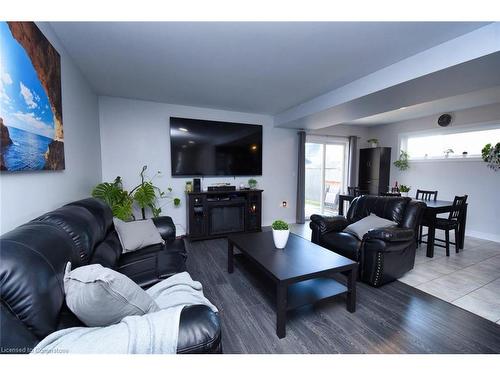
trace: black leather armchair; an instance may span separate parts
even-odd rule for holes
[[[170,217],[160,217],[153,220],[166,244],[153,245],[130,253],[123,254],[118,237],[113,225],[111,209],[103,202],[92,198],[78,201],[47,213],[5,234],[0,237],[0,346],[4,353],[29,353],[35,345],[48,335],[57,330],[85,325],[65,306],[63,279],[66,262],[71,261],[73,267],[97,263],[125,274],[144,288],[170,276],[186,270],[185,262],[187,256],[182,238],[176,240],[175,227]],[[180,317],[177,353],[221,353],[221,330],[219,316],[203,304],[184,307]]]
[[[414,267],[416,245],[416,233],[424,212],[425,204],[408,198],[371,196],[356,197],[352,202],[346,216],[336,216],[330,217],[318,215],[311,215],[312,242],[334,251],[359,263],[360,279],[373,286],[379,286],[395,280]],[[344,231],[347,226],[362,219],[372,213],[380,217],[399,223],[397,227],[379,229],[375,228],[371,230],[360,241],[356,236]]]

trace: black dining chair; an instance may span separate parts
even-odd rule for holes
[[[348,196],[349,195],[356,197],[368,194],[368,191],[360,189],[361,188],[357,187],[349,186],[351,187],[347,187],[348,192]]]
[[[455,245],[456,253],[459,253],[458,234],[459,225],[463,215],[468,195],[462,196],[455,196],[452,207],[448,218],[436,218],[435,229],[437,229],[445,231],[445,240],[435,238],[435,241],[446,243],[444,246],[435,243],[435,246],[442,247],[446,249],[446,256],[450,256],[449,250],[450,244]],[[449,233],[452,230],[454,230],[455,238],[455,242],[450,242]],[[427,243],[420,238],[420,243]]]
[[[424,201],[427,200],[437,200],[438,191],[434,191],[417,189],[416,195],[416,199],[419,200],[419,199]],[[421,224],[419,227],[419,243],[422,243],[423,231],[423,227],[429,225],[426,225],[426,221],[425,216],[422,220]]]
[[[437,200],[438,191],[434,191],[417,189],[416,195],[416,199],[419,200]]]

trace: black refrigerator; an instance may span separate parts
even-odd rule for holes
[[[376,195],[388,191],[390,183],[391,148],[389,147],[377,147],[375,148],[368,148],[360,149],[358,183],[360,190],[364,190],[369,192],[369,194]]]

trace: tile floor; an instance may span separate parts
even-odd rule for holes
[[[417,250],[414,269],[406,274],[400,281],[476,314],[500,324],[500,243],[470,237],[466,237],[464,249],[456,254],[452,245],[449,258],[445,256],[445,249],[436,247],[434,258],[426,258],[426,244],[422,244]],[[291,224],[291,231],[306,238],[310,239],[309,223],[304,224]],[[454,242],[452,233],[450,239]]]

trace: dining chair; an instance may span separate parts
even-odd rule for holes
[[[434,191],[417,189],[416,195],[416,199],[419,200],[435,200],[437,199],[438,191]]]
[[[437,199],[438,191],[434,191],[417,189],[416,195],[416,199],[419,200],[433,200],[435,201]],[[425,217],[424,217],[419,227],[419,233],[418,237],[419,239],[419,243],[422,243],[423,232],[423,228],[424,226],[428,226],[428,222],[427,224],[426,221]]]
[[[360,189],[359,187],[348,186],[347,189],[348,191],[348,195],[350,195],[355,197],[363,195],[368,194],[368,191]]]
[[[446,249],[446,256],[450,256],[449,250],[450,244],[455,245],[456,253],[459,253],[458,234],[459,225],[463,215],[468,195],[462,196],[455,196],[453,203],[452,208],[449,214],[448,218],[436,218],[435,225],[435,229],[437,229],[445,231],[445,240],[435,238],[435,241],[446,243],[444,246],[439,244],[435,243],[435,246],[442,247]],[[449,233],[452,230],[454,230],[455,238],[455,242],[450,242]],[[420,243],[427,243],[420,238]]]

